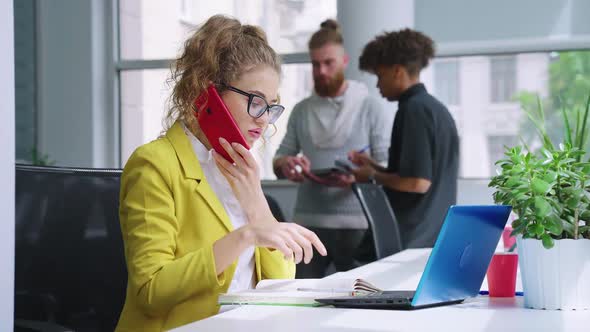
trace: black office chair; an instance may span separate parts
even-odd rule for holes
[[[380,259],[395,254],[403,249],[400,234],[398,223],[387,197],[381,186],[371,183],[356,183],[352,185],[352,189],[359,201],[369,225],[369,233],[372,237],[376,259]]]
[[[275,218],[280,222],[284,222],[286,221],[284,215],[280,206],[276,200],[271,196],[265,193],[265,197],[268,203],[272,213]]]
[[[124,302],[127,279],[123,245],[118,216],[118,202],[121,170],[44,167],[16,165],[15,249],[15,303],[14,314],[16,331],[50,330],[61,331],[58,326],[77,331],[113,331]],[[48,329],[52,322],[57,328]]]

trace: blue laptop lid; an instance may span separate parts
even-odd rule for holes
[[[448,209],[446,217],[434,247],[429,258],[412,301],[412,306],[419,306],[464,299],[478,294],[489,264],[511,211],[511,206],[495,205],[485,206],[452,206]]]

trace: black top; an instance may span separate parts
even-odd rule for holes
[[[401,237],[405,248],[433,247],[449,206],[456,203],[459,156],[459,140],[454,120],[446,107],[427,92],[423,84],[416,84],[400,95],[398,111],[395,118],[392,132],[388,166],[388,172],[397,174],[402,177],[412,177],[428,179],[432,184],[425,194],[402,192],[387,189],[387,194],[400,225]]]

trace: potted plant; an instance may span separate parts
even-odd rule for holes
[[[540,148],[533,151],[524,141],[521,146],[506,147],[505,158],[495,163],[499,168],[497,176],[493,176],[489,185],[496,190],[493,196],[496,203],[512,205],[518,217],[512,223],[513,230],[512,234],[517,236],[517,245],[526,307],[541,309],[590,309],[590,165],[586,149],[590,124],[588,118],[590,107],[590,95],[585,108],[576,110],[561,110],[564,130],[563,140],[556,145],[551,141],[545,127],[545,113],[539,100],[536,111],[525,111],[538,133]]]

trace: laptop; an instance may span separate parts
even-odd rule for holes
[[[511,211],[511,206],[499,205],[473,206],[459,206],[450,206],[447,212],[443,225],[428,260],[416,290],[412,291],[385,291],[367,295],[356,296],[321,298],[315,301],[337,307],[376,309],[394,309],[409,310],[461,303],[467,298],[477,296],[494,252]]]

